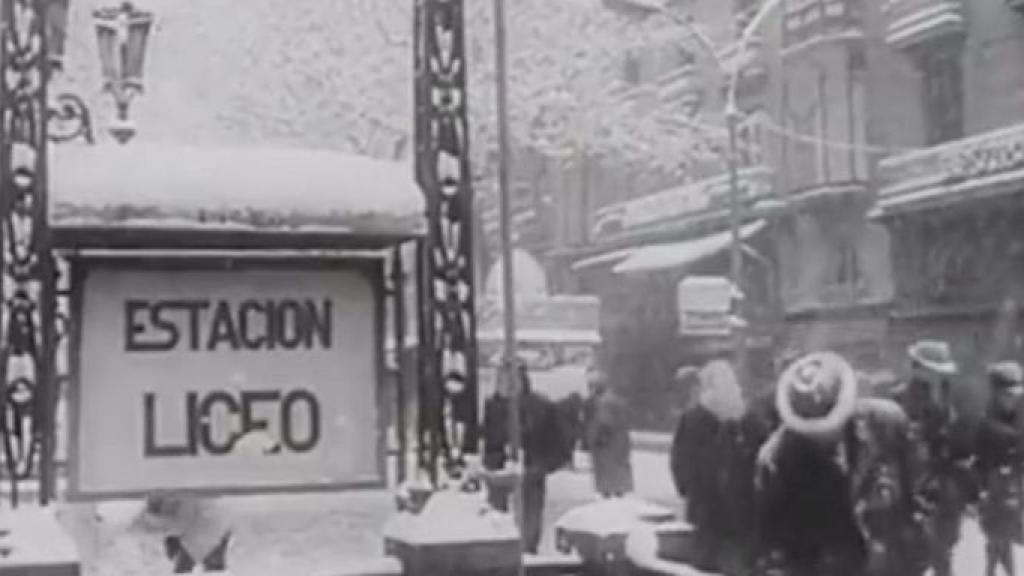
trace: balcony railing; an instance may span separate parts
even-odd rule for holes
[[[591,218],[591,229],[595,238],[603,238],[624,232],[645,229],[667,222],[685,220],[727,209],[729,205],[731,191],[727,174],[714,177],[673,188],[638,198],[605,206],[597,210]],[[769,198],[773,192],[772,183],[773,171],[765,166],[753,166],[739,170],[741,201],[748,204]]]
[[[963,34],[965,27],[963,0],[888,0],[885,7],[887,22],[886,39],[891,46],[902,49],[921,44],[935,39]]]
[[[882,160],[879,169],[879,175],[882,182],[880,197],[883,207],[888,203],[895,203],[922,194],[933,196],[953,194],[987,182],[997,184],[1005,180],[1009,181],[1024,180],[1024,123],[1014,125],[927,149],[905,153]]]
[[[785,22],[785,47],[789,52],[821,41],[839,40],[863,37],[863,22],[864,0],[792,0],[787,3],[784,16]]]

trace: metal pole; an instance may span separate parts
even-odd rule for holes
[[[395,402],[397,409],[395,421],[398,451],[397,468],[397,479],[399,483],[404,482],[407,478],[408,445],[407,441],[405,373],[404,366],[406,331],[405,306],[405,273],[402,252],[403,244],[394,248],[393,253],[392,286],[393,290],[395,371],[395,379],[396,393]]]
[[[742,239],[740,234],[741,206],[741,193],[738,170],[738,152],[737,135],[739,116],[735,103],[735,82],[730,87],[730,95],[726,111],[726,118],[728,126],[729,148],[728,166],[730,189],[730,200],[729,221],[731,234],[730,257],[730,278],[735,287],[742,292]],[[742,383],[747,384],[746,363],[746,328],[736,326],[733,330],[733,346],[735,354],[736,373]],[[737,311],[743,311],[742,299]],[[739,313],[741,319],[744,314]]]
[[[509,188],[509,147],[507,96],[506,44],[504,0],[494,0],[495,50],[498,139],[498,172],[500,235],[502,268],[504,348],[503,376],[510,385],[509,408],[510,459],[515,462],[521,462],[520,399],[520,389],[516,380],[516,337],[514,275]],[[515,516],[519,522],[522,543],[523,528],[522,487],[519,483],[513,497]]]

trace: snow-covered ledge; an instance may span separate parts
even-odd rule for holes
[[[424,229],[425,202],[409,165],[331,151],[293,148],[231,148],[135,143],[123,146],[55,146],[51,152],[50,213],[54,228],[123,228],[140,230],[195,229],[207,231],[245,231],[348,234],[417,235]]]

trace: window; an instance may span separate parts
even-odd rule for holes
[[[961,138],[963,134],[963,74],[960,50],[950,47],[940,49],[934,48],[922,52],[919,63],[922,80],[923,107],[926,123],[926,144],[930,146]]]
[[[833,285],[848,287],[855,287],[859,285],[862,277],[857,246],[851,240],[845,239],[839,242],[836,254],[836,260],[833,274],[830,280]]]

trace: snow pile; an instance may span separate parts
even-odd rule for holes
[[[53,509],[28,506],[22,506],[12,510],[4,510],[0,517],[0,547],[8,560],[27,563],[50,562],[70,562],[78,559],[78,553],[75,545],[71,538],[59,524]]]
[[[491,542],[517,540],[519,536],[513,519],[510,515],[492,510],[482,498],[482,494],[447,491],[434,492],[421,513],[399,512],[389,520],[384,529],[385,539],[415,544],[434,545],[448,543]]]
[[[585,533],[603,536],[615,534],[626,534],[639,523],[654,523],[667,522],[675,517],[670,509],[632,497],[605,499],[573,509],[560,518],[555,525],[557,530],[573,533]]]

